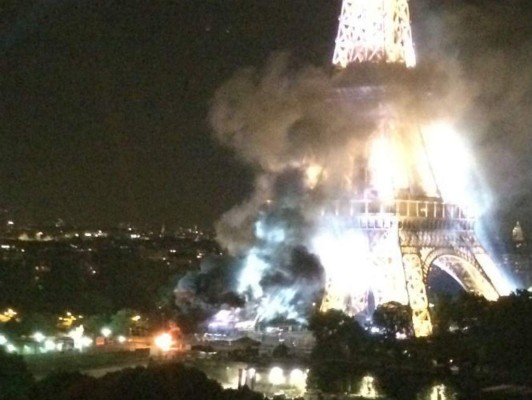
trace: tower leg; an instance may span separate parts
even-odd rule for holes
[[[320,311],[324,312],[330,309],[336,309],[345,311],[345,303],[346,299],[344,294],[335,289],[334,282],[328,277],[325,289],[325,294],[320,307]]]
[[[412,312],[412,318],[413,326],[416,337],[429,336],[432,332],[432,326],[428,306],[428,300],[426,288],[423,277],[423,266],[419,255],[417,254],[404,254],[402,258],[407,288],[409,302]]]

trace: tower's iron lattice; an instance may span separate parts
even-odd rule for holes
[[[416,62],[411,32],[409,10],[407,0],[344,0],[339,21],[339,27],[333,59],[333,65],[344,67],[353,62],[403,62],[408,67],[414,67]]]
[[[392,203],[373,200],[353,200],[348,204],[330,211],[341,216],[345,224],[342,230],[356,230],[367,239],[368,254],[364,264],[372,270],[372,284],[368,288],[368,292],[359,294],[355,298],[349,293],[337,289],[334,280],[328,280],[321,310],[340,309],[354,316],[367,311],[370,290],[375,305],[396,301],[411,305],[414,330],[417,336],[425,336],[430,334],[432,329],[427,292],[427,279],[431,268],[438,267],[455,279],[465,290],[482,295],[489,300],[496,300],[499,295],[487,272],[495,267],[491,259],[477,239],[474,230],[474,219],[457,205],[446,203],[436,198],[414,199],[396,199]]]
[[[492,260],[479,242],[474,231],[474,218],[459,206],[445,202],[436,194],[420,194],[413,196],[411,190],[408,196],[396,194],[394,201],[361,199],[342,204],[329,212],[341,217],[343,225],[342,230],[355,230],[367,243],[367,258],[364,262],[365,268],[371,269],[372,283],[366,292],[360,292],[355,295],[345,290],[345,285],[339,287],[336,277],[328,277],[321,309],[340,309],[352,315],[368,312],[370,299],[374,306],[391,301],[398,301],[411,306],[414,330],[417,337],[431,334],[432,329],[427,292],[427,278],[431,268],[438,267],[455,279],[465,290],[482,295],[491,301],[497,299],[499,294],[489,274],[497,269]],[[342,8],[333,62],[336,66],[343,67],[353,63],[370,62],[398,63],[412,68],[415,64],[415,56],[413,48],[407,0],[344,0]],[[357,94],[357,102],[364,101],[363,96]],[[360,92],[352,88],[341,88],[348,91]],[[380,115],[379,120],[387,117]]]

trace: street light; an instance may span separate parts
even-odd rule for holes
[[[269,373],[269,380],[272,385],[281,385],[285,383],[284,372],[282,368],[276,366],[272,368],[271,369]]]
[[[9,343],[8,343],[6,347],[6,349],[8,353],[12,353],[16,352],[17,349],[16,348],[13,344]]]
[[[107,327],[103,327],[100,332],[101,332],[102,335],[106,338],[108,338],[112,333],[111,329]]]
[[[39,343],[43,342],[45,340],[45,336],[40,332],[36,331],[32,336],[35,341]]]

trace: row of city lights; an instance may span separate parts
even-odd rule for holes
[[[57,338],[53,336],[47,337],[40,331],[34,332],[31,337],[35,343],[40,345],[38,349],[27,344],[22,347],[22,349],[18,349],[5,335],[0,333],[0,346],[5,348],[6,351],[10,353],[21,352],[34,352],[37,350],[42,353],[53,351],[61,351],[65,350],[65,345],[64,338],[70,338],[73,344],[73,348],[80,351],[93,345],[94,341],[92,338],[84,334],[84,326],[80,325],[70,330],[63,338]],[[78,319],[84,318],[80,315],[76,317],[69,312],[63,317],[58,317],[58,320],[65,325],[69,326]],[[13,318],[18,314],[14,310],[10,309],[0,314],[2,321],[8,321]],[[112,338],[112,330],[107,327],[103,327],[100,331],[101,335],[106,339]],[[122,344],[126,342],[127,338],[123,335],[119,335],[115,338],[118,343]],[[141,317],[137,315],[131,318],[133,322],[138,322]]]
[[[42,332],[37,331],[30,336],[39,347],[35,347],[28,344],[23,345],[22,348],[17,348],[5,335],[0,333],[0,347],[4,347],[8,353],[33,353],[37,352],[44,353],[55,351],[62,351],[67,349],[65,343],[65,338],[72,339],[72,348],[81,351],[94,345],[94,339],[84,334],[84,327],[81,325],[69,331],[64,337],[58,338],[45,336]],[[155,337],[153,343],[161,352],[168,352],[174,347],[175,342],[172,336],[168,333],[162,333]],[[107,327],[103,327],[100,332],[106,340],[112,338],[112,330]],[[115,339],[119,344],[123,344],[127,342],[127,338],[123,335],[117,335]]]
[[[45,353],[53,351],[62,351],[66,348],[64,338],[47,337],[40,332],[36,332],[31,336],[35,343],[40,345],[37,349],[26,344],[20,350],[12,343],[8,339],[5,335],[0,334],[0,346],[4,347],[8,353],[17,353],[22,351],[22,353],[33,352],[37,350],[41,353]],[[72,339],[72,345],[74,349],[81,351],[86,348],[90,347],[94,344],[94,340],[90,337],[83,334],[82,326],[79,326],[68,333],[65,337]],[[118,343],[122,344],[126,342],[127,338],[120,334],[116,339]],[[111,333],[107,328],[103,328],[102,331],[106,332],[106,335],[102,333],[104,337],[109,338]]]

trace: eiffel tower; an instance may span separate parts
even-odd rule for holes
[[[413,327],[416,336],[427,336],[433,332],[429,309],[427,281],[430,269],[438,267],[452,277],[467,291],[479,294],[490,300],[496,300],[502,292],[496,274],[497,268],[475,234],[475,217],[466,207],[444,201],[435,178],[432,190],[420,189],[411,181],[386,196],[382,193],[359,194],[358,198],[338,203],[327,212],[340,218],[342,232],[351,231],[364,238],[367,251],[363,261],[365,273],[370,274],[369,283],[363,290],[352,291],[346,290],[345,277],[326,275],[326,287],[320,310],[339,309],[350,315],[369,315],[377,305],[392,301],[408,304],[412,311]],[[407,0],[343,0],[333,60],[333,64],[340,69],[364,66],[398,65],[406,70],[413,68],[416,63]],[[353,102],[353,108],[367,114],[361,118],[372,119],[377,128],[373,138],[391,138],[401,121],[401,115],[394,115],[393,108],[386,100],[386,87],[370,85],[339,88],[337,95],[344,101]],[[366,184],[370,190],[377,178],[368,165]],[[431,161],[426,154],[425,173],[431,175]],[[406,129],[418,129],[407,125]],[[371,165],[371,154],[367,160]]]

